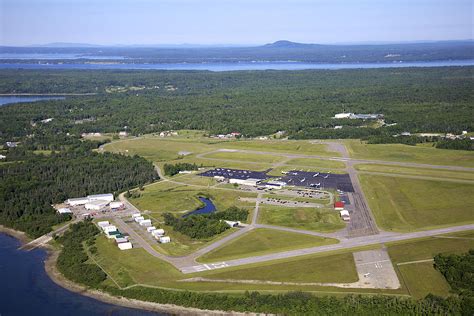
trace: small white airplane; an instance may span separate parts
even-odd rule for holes
[[[302,183],[307,179],[303,178],[303,179],[299,181]]]
[[[328,175],[324,176],[324,179],[327,179],[329,177],[329,173]]]
[[[314,173],[313,177],[317,177],[319,174],[319,172],[315,174]]]

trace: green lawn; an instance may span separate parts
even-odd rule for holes
[[[295,258],[276,263],[272,262],[253,267],[241,267],[223,271],[216,270],[204,273],[205,278],[224,279],[264,280],[274,281],[293,282],[355,282],[358,278],[352,253],[344,253],[335,255],[323,256],[315,256],[303,258]]]
[[[327,169],[343,169],[346,167],[344,162],[332,160],[327,160],[308,158],[296,158],[290,160],[286,162],[286,164],[291,165],[306,166]]]
[[[433,262],[412,262],[432,259],[437,253],[450,254],[460,254],[474,248],[474,231],[470,231],[452,234],[426,238],[417,240],[406,241],[388,244],[388,252],[395,267],[398,271],[410,294],[416,298],[421,298],[431,293],[436,295],[445,296],[449,295],[449,285],[439,271],[433,267]],[[438,238],[440,237],[457,237],[455,238]],[[408,263],[410,264],[396,265],[399,263]]]
[[[268,163],[273,163],[278,162],[283,160],[284,158],[280,156],[265,154],[241,153],[243,152],[214,152],[216,153],[211,153],[201,157],[204,158],[220,159],[227,160],[235,160],[245,162]]]
[[[150,284],[152,280],[159,280],[164,283],[169,280],[173,280],[181,276],[181,273],[171,265],[148,254],[144,249],[138,248],[122,251],[116,246],[114,241],[106,238],[102,235],[97,238],[96,243],[98,251],[94,257],[101,266],[105,268],[107,273],[111,275],[118,284],[123,287],[138,283],[145,284]]]
[[[423,298],[430,293],[439,296],[445,297],[449,295],[450,287],[443,275],[440,272],[433,268],[433,262],[425,262],[423,263],[419,263],[401,266],[397,267],[404,280],[409,293],[412,297],[419,299]]]
[[[474,180],[474,172],[441,170],[421,168],[405,167],[391,165],[371,164],[358,164],[354,166],[357,170],[364,171],[375,172],[390,173],[408,175],[425,176],[432,177],[445,178],[467,180]]]
[[[278,206],[263,205],[265,206],[260,206],[258,223],[296,228],[321,232],[331,232],[336,231],[345,227],[344,223],[340,218],[338,213],[331,209],[303,208],[290,208]]]
[[[338,243],[337,239],[326,238],[288,232],[280,231],[269,229],[255,229],[215,250],[204,255],[198,259],[201,262],[213,262],[222,261],[265,254],[270,253],[325,245]]]
[[[398,144],[367,144],[358,140],[347,140],[345,143],[349,153],[352,158],[368,159],[394,161],[420,163],[436,165],[450,165],[457,166],[474,167],[474,152],[470,151],[454,150],[437,149],[433,147],[421,146],[413,146]]]
[[[474,184],[457,183],[384,176],[380,176],[361,174],[360,179],[363,190],[379,227],[385,230],[403,232],[417,230],[430,229],[436,227],[453,225],[474,222],[474,213],[468,199],[474,195]]]
[[[309,141],[301,140],[267,140],[263,141],[259,140],[240,140],[220,144],[219,147],[223,148],[238,149],[243,149],[259,151],[304,154],[311,154],[323,156],[339,156],[339,153],[330,151],[329,152],[326,144],[314,144]]]

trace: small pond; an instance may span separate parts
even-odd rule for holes
[[[183,218],[187,217],[191,215],[206,214],[212,213],[216,211],[216,209],[212,201],[207,198],[203,197],[199,197],[199,200],[204,203],[205,203],[205,206],[201,208],[197,209],[182,216]]]

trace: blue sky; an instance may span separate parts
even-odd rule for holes
[[[34,0],[0,0],[0,45],[23,45],[65,42],[103,44],[262,44],[282,39],[310,43],[332,43],[363,42],[473,39],[473,0],[355,0],[351,1],[333,0],[234,0]]]

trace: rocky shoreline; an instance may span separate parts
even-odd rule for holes
[[[149,302],[121,297],[116,297],[104,292],[87,288],[87,287],[77,284],[65,278],[58,270],[56,266],[56,261],[59,255],[59,251],[48,245],[45,245],[41,247],[47,251],[47,258],[45,261],[45,270],[49,277],[58,285],[70,291],[110,304],[131,308],[141,309],[154,312],[164,313],[172,315],[211,315],[215,316],[222,315],[257,315],[253,313],[230,312],[211,310],[206,310],[169,304],[161,304],[153,302]],[[22,244],[26,243],[31,240],[23,232],[8,228],[0,225],[0,232],[11,236],[20,240]]]

